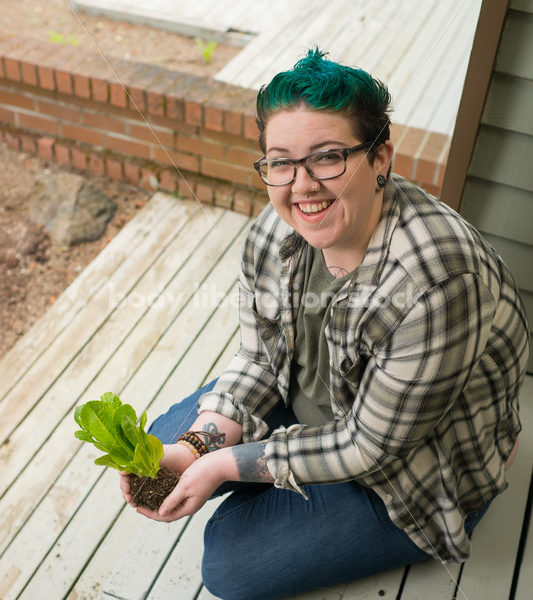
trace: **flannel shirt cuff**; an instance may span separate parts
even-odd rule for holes
[[[299,493],[308,501],[308,497],[304,491],[298,484],[293,473],[290,468],[288,446],[287,428],[281,427],[273,432],[266,445],[265,455],[268,469],[274,480],[274,486],[278,488],[285,489]]]

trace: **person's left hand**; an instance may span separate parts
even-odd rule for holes
[[[164,522],[171,522],[196,513],[212,495],[215,490],[226,480],[222,466],[223,461],[224,449],[203,456],[196,460],[183,472],[177,485],[164,501],[159,511],[154,511],[144,507],[138,507],[136,511],[151,519]]]

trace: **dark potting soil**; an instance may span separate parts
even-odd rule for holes
[[[179,480],[179,475],[166,467],[161,467],[156,478],[154,479],[133,474],[129,474],[130,491],[134,504],[141,506],[145,506],[153,510],[158,510],[166,496],[170,493],[177,484]]]

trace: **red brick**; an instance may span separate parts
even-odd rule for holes
[[[236,135],[242,135],[243,129],[243,117],[242,113],[231,111],[224,111],[224,131]]]
[[[15,123],[15,112],[11,110],[7,110],[3,108],[0,108],[0,122],[8,123],[12,125],[16,124]]]
[[[152,191],[157,190],[158,186],[158,181],[157,174],[155,171],[145,168],[141,168],[141,176],[140,187],[145,190]]]
[[[249,170],[229,165],[225,163],[209,159],[202,159],[201,169],[201,173],[208,176],[236,183],[240,183],[246,185],[249,183]]]
[[[0,104],[12,106],[22,108],[29,110],[34,110],[35,106],[33,98],[28,97],[18,93],[14,92],[0,90]]]
[[[8,147],[13,150],[18,151],[20,150],[20,140],[18,136],[11,132],[7,131],[5,133],[5,140]]]
[[[146,91],[154,80],[158,78],[161,74],[161,67],[139,63],[137,64],[131,64],[130,68],[126,69],[125,73],[121,74],[121,78],[127,87],[128,95],[128,102],[130,109],[143,112],[147,111],[147,106]]]
[[[166,94],[165,97],[166,113],[167,117],[171,119],[183,121],[185,117],[185,107],[183,99],[174,95]]]
[[[4,59],[5,77],[8,79],[19,82],[21,81],[21,73],[20,64],[18,60],[11,58],[5,57]]]
[[[416,172],[414,176],[416,180],[433,185],[437,179],[438,173],[438,164],[439,158],[442,154],[449,140],[449,135],[432,132],[427,137],[424,144],[420,148],[416,156],[417,162]]]
[[[55,144],[54,150],[56,162],[61,165],[65,165],[70,166],[70,151],[69,147],[61,144]]]
[[[42,89],[55,90],[55,83],[53,69],[50,67],[43,65],[37,65],[39,84]]]
[[[163,94],[158,92],[155,92],[151,90],[146,90],[147,110],[150,114],[154,114],[164,116],[165,112],[165,100]]]
[[[124,165],[124,177],[125,181],[135,186],[137,186],[139,183],[140,172],[139,167],[137,164],[127,161]]]
[[[252,216],[256,217],[266,207],[269,202],[268,196],[263,194],[259,194],[253,198],[253,209]]]
[[[71,155],[72,167],[78,170],[83,171],[87,170],[87,153],[77,148],[72,148]]]
[[[149,123],[156,126],[174,131],[176,132],[183,133],[190,135],[198,135],[199,129],[198,127],[184,122],[185,121],[174,120],[156,115],[149,115]]]
[[[82,74],[74,73],[73,76],[74,94],[81,98],[90,98],[91,95],[90,90],[90,82],[88,77]]]
[[[173,130],[166,130],[154,127],[144,124],[130,124],[129,131],[130,136],[135,138],[144,140],[156,144],[162,144],[169,147],[174,147],[175,143],[174,134]]]
[[[396,147],[404,132],[406,128],[404,125],[400,125],[396,123],[391,123],[390,128],[390,139],[393,145]]]
[[[246,215],[251,216],[252,212],[253,200],[251,193],[246,193],[241,191],[237,191],[234,196],[233,209],[235,211]]]
[[[105,137],[103,132],[100,132],[94,129],[64,123],[62,126],[62,134],[65,138],[86,143],[95,146],[103,146]]]
[[[222,160],[224,159],[224,146],[220,144],[197,138],[194,138],[178,134],[177,139],[177,148],[192,154],[196,154],[203,157],[207,157]]]
[[[165,150],[158,146],[153,146],[152,148],[151,159],[159,163],[170,164],[176,167],[180,170],[185,170],[195,172],[199,172],[199,159],[197,156],[169,150]]]
[[[57,90],[61,93],[72,95],[73,93],[73,87],[71,73],[60,70],[56,70],[55,75]]]
[[[168,192],[173,193],[177,192],[178,186],[178,178],[177,174],[173,171],[167,170],[163,170],[160,174],[160,188]]]
[[[81,118],[83,124],[88,126],[106,131],[111,131],[117,133],[126,134],[126,122],[120,119],[108,116],[104,113],[90,112],[86,110],[82,112]]]
[[[259,131],[256,122],[255,118],[247,114],[244,118],[244,137],[250,140],[257,141],[259,135]]]
[[[129,138],[118,137],[108,133],[106,140],[106,148],[125,155],[129,155],[146,159],[151,158],[151,146],[147,144],[136,142]]]
[[[252,169],[253,167],[253,162],[257,160],[260,156],[257,153],[233,147],[228,147],[226,151],[226,160],[230,163],[247,168]]]
[[[209,129],[221,132],[223,131],[223,113],[221,109],[217,107],[207,105],[205,108],[205,127]]]
[[[110,102],[112,105],[124,108],[127,107],[128,102],[127,101],[126,91],[121,83],[110,83],[109,87],[110,93]]]
[[[110,158],[106,158],[106,166],[107,176],[112,179],[118,180],[122,180],[123,178],[122,161]]]
[[[195,102],[185,101],[185,121],[192,125],[203,126],[203,106]]]
[[[89,159],[89,170],[93,175],[103,176],[105,173],[104,160],[102,156],[95,153],[91,153]]]
[[[242,136],[224,132],[218,132],[204,128],[201,128],[198,133],[198,137],[209,139],[230,146],[240,147],[244,149],[248,149],[259,152],[257,141],[247,140]]]
[[[56,135],[59,133],[58,122],[55,120],[46,118],[39,116],[23,113],[18,114],[19,126],[27,129],[45,132]]]
[[[91,85],[92,97],[94,101],[101,102],[108,102],[109,97],[108,84],[106,81],[98,78],[91,78]]]
[[[42,114],[57,118],[62,121],[68,121],[77,122],[79,121],[80,111],[78,108],[73,108],[70,104],[68,105],[46,100],[42,98],[38,98],[37,103],[37,109],[40,114]]]
[[[187,177],[183,177],[178,180],[178,193],[182,198],[187,199],[195,199],[195,188],[197,187],[197,183],[194,176],[188,174]]]
[[[412,127],[407,127],[399,141],[396,149],[393,168],[396,173],[410,179],[413,177],[414,165],[414,158],[426,134],[424,130]]]
[[[39,157],[42,159],[49,161],[53,159],[53,146],[55,142],[55,138],[46,137],[42,137],[37,141]]]
[[[213,204],[213,186],[209,184],[201,182],[198,182],[196,186],[195,195],[197,199],[201,202],[208,204]]]
[[[215,192],[215,205],[224,208],[231,210],[233,206],[233,198],[234,190],[232,186],[226,184],[216,185]]]
[[[37,150],[36,140],[32,137],[27,135],[21,135],[21,139],[22,151],[30,153],[35,154]]]
[[[20,63],[22,81],[29,85],[36,86],[38,85],[37,72],[36,65],[32,64],[32,63],[21,60]]]

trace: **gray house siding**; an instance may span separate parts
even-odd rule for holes
[[[502,257],[514,275],[527,311],[531,332],[533,328],[533,0],[511,0],[502,35],[468,174],[463,193],[460,210],[461,214],[481,231]],[[533,372],[533,355],[529,362],[529,372]]]

